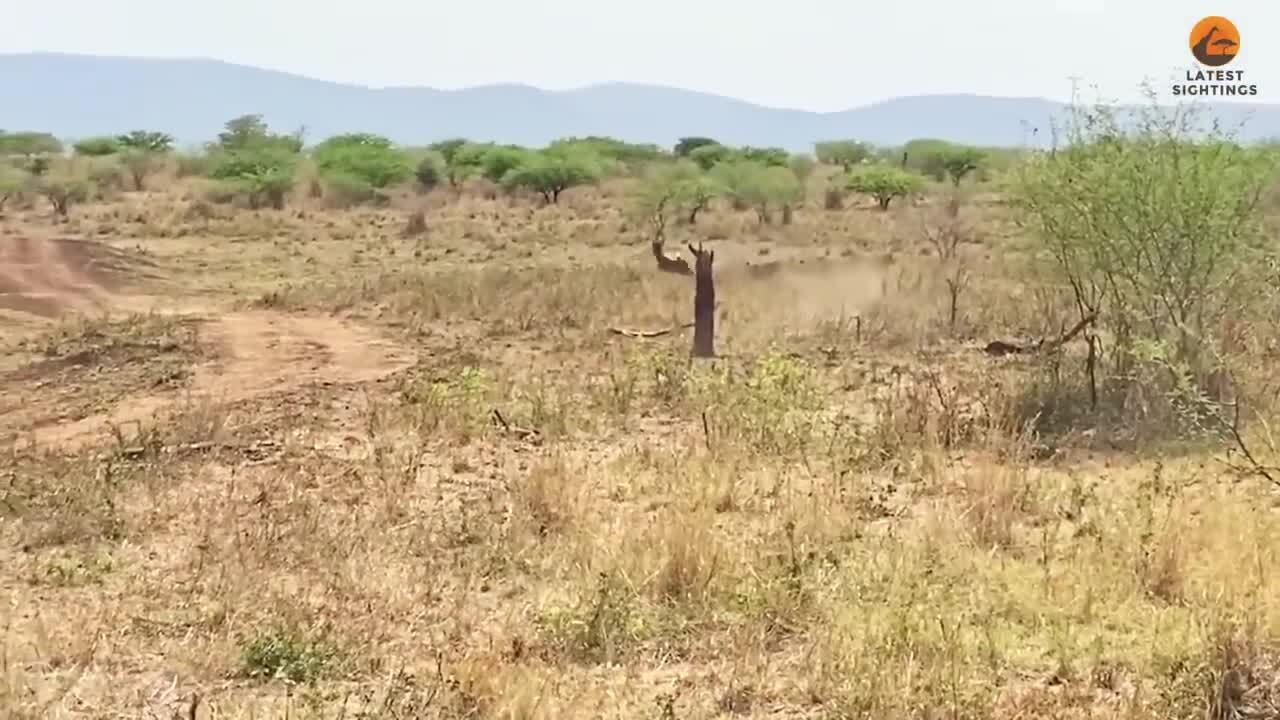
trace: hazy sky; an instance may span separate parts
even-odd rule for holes
[[[447,88],[498,82],[519,82],[556,90],[611,80],[656,83],[719,93],[765,104],[825,111],[842,109],[894,96],[946,92],[1069,98],[1072,75],[1099,86],[1107,97],[1130,100],[1145,75],[1167,89],[1170,77],[1192,64],[1186,40],[1195,21],[1209,14],[1231,17],[1241,31],[1241,53],[1229,68],[1244,70],[1259,87],[1258,101],[1280,102],[1280,4],[1273,0],[888,0],[873,2],[850,0],[635,0],[522,0],[79,0],[58,0],[54,6],[20,0],[0,0],[7,6],[0,27],[0,52],[49,51],[144,56],[208,57],[367,85],[424,85]]]

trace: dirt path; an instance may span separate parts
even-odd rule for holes
[[[265,394],[320,383],[346,384],[378,380],[415,363],[415,353],[380,336],[372,329],[339,317],[289,314],[268,310],[226,311],[206,303],[133,293],[132,280],[154,275],[154,266],[144,258],[90,240],[0,236],[0,311],[29,326],[76,312],[154,312],[200,319],[199,342],[213,352],[190,368],[190,378],[182,390],[164,389],[133,394],[109,409],[78,419],[61,419],[49,402],[24,403],[2,424],[10,431],[32,434],[37,444],[74,447],[102,439],[112,426],[135,421],[145,423],[156,413],[185,400],[231,403]],[[18,395],[37,400],[44,391],[39,377],[13,381],[34,384],[19,389]],[[111,382],[111,370],[101,369],[101,375],[87,382]]]
[[[202,341],[216,348],[214,360],[193,367],[193,378],[184,390],[134,396],[107,411],[71,422],[43,425],[34,430],[34,440],[41,445],[74,448],[105,438],[111,426],[133,422],[145,423],[157,413],[179,402],[231,403],[274,392],[298,388],[317,383],[357,383],[378,380],[414,364],[415,354],[365,328],[340,318],[325,316],[293,316],[270,311],[248,311],[226,314],[209,320],[201,332]]]
[[[41,237],[19,236],[0,237],[0,310],[52,318],[69,311],[82,310],[100,310],[109,307],[112,293],[132,276],[147,275],[149,263],[103,244],[81,239]]]

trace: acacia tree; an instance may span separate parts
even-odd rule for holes
[[[519,164],[509,170],[502,179],[503,186],[510,188],[523,188],[537,192],[542,195],[545,204],[557,204],[562,193],[570,188],[595,182],[601,175],[599,158],[592,153],[579,149],[552,149],[526,154]]]
[[[781,207],[788,218],[791,205],[802,197],[803,188],[793,172],[788,167],[770,166],[757,161],[745,160],[735,160],[719,164],[712,170],[712,176],[740,205],[753,208],[761,224],[772,223],[772,208]]]
[[[919,191],[924,183],[920,176],[894,167],[883,165],[869,165],[857,169],[847,176],[845,185],[848,190],[873,196],[882,212],[888,210],[893,199],[906,196]]]
[[[831,165],[838,165],[848,172],[855,166],[870,158],[873,152],[870,146],[861,142],[850,140],[835,140],[815,143],[815,155],[820,162]]]

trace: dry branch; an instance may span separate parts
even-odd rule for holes
[[[498,409],[494,408],[491,413],[494,420],[505,432],[520,439],[529,441],[536,444],[541,441],[541,433],[535,429],[522,427],[510,424]]]
[[[638,338],[653,338],[667,335],[677,331],[694,327],[694,322],[689,322],[674,327],[656,330],[637,330],[624,328],[612,327],[608,328],[609,332],[627,337]]]
[[[1079,321],[1073,328],[1057,339],[1048,342],[1044,339],[1030,345],[1022,345],[1000,340],[993,340],[982,349],[986,354],[994,356],[1001,356],[1009,354],[1019,354],[1036,353],[1055,350],[1069,342],[1096,320],[1097,313],[1090,313]]]

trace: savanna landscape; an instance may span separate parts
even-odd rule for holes
[[[203,147],[180,149],[162,128],[63,142],[39,131],[0,133],[0,627],[0,716],[7,718],[505,718],[877,718],[1280,718],[1280,451],[1270,430],[1278,409],[1280,156],[1275,147],[1194,129],[1194,111],[1148,108],[1126,120],[1106,106],[1081,107],[1051,149],[972,147],[926,138],[891,147],[822,139],[805,155],[689,137],[668,148],[583,136],[532,149],[462,138],[414,148],[359,131],[312,141],[247,114]],[[702,291],[699,329],[714,346],[694,353],[695,293]]]

